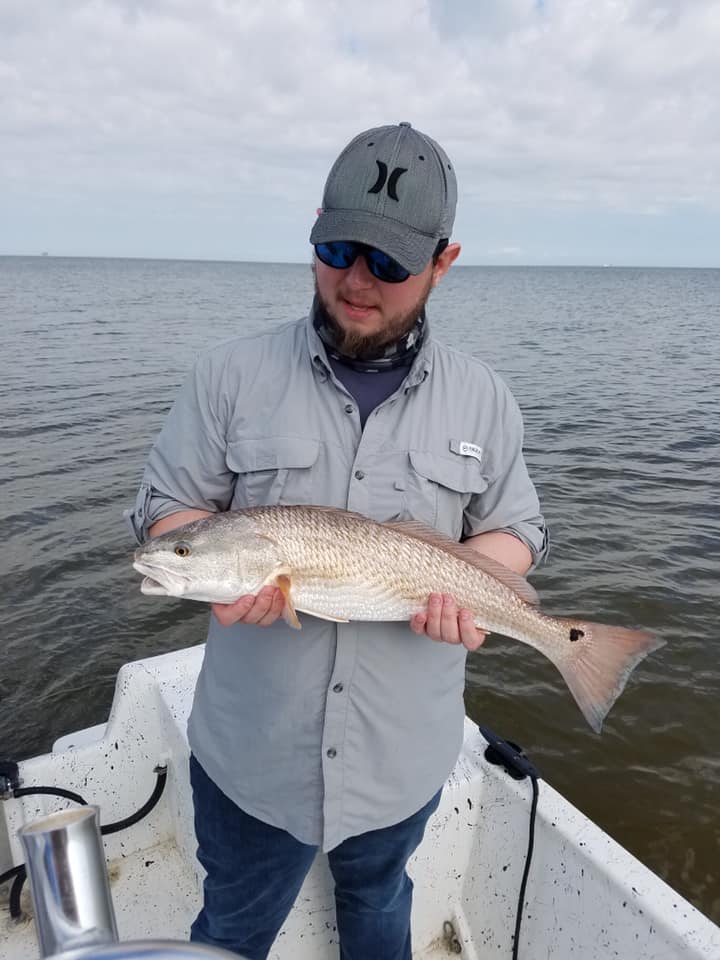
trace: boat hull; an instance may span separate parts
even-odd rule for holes
[[[203,645],[126,665],[120,670],[108,723],[60,739],[51,753],[20,764],[23,786],[51,784],[73,790],[101,808],[101,823],[117,821],[138,809],[153,792],[157,764],[168,765],[167,787],[158,805],[140,823],[104,839],[120,939],[170,938],[185,939],[201,900],[202,870],[196,859],[188,770],[187,719],[204,649]],[[634,960],[675,957],[685,960],[716,960],[720,953],[720,930],[549,786],[541,780],[534,851],[521,932],[520,957],[582,958],[588,960],[633,956]],[[530,780],[516,781],[484,758],[487,742],[473,722],[466,720],[464,746],[422,843],[408,867],[415,884],[413,919],[414,958],[422,960],[450,955],[452,938],[456,937],[467,960],[510,956],[528,835],[531,791]],[[337,937],[331,879],[325,856],[319,854],[270,956],[272,960],[324,960],[337,957]],[[1,803],[0,838],[6,833],[6,864],[0,863],[0,872],[23,859],[16,831],[25,822],[67,806],[69,802],[46,796],[26,796]],[[28,960],[38,955],[28,890],[23,897],[26,919],[14,923],[8,915],[7,888],[0,896],[0,955],[8,960]]]

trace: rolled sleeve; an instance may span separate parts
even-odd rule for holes
[[[464,514],[464,538],[491,531],[502,531],[515,536],[527,546],[532,553],[533,569],[546,558],[549,544],[548,533],[534,485],[528,473],[523,454],[523,423],[519,407],[507,388],[503,391],[491,447],[488,453],[488,486],[486,490],[471,497]]]
[[[203,509],[212,512],[226,510],[231,502],[236,476],[228,467],[226,459],[226,427],[229,416],[229,399],[225,384],[224,367],[221,354],[214,350],[200,358],[181,389],[150,454],[134,505],[124,515],[131,532],[138,543],[146,542],[149,529],[155,522],[178,511],[189,509]]]

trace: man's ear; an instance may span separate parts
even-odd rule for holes
[[[447,272],[452,264],[457,258],[461,251],[461,245],[458,243],[453,243],[448,245],[444,251],[440,255],[437,262],[433,268],[433,273],[432,286],[435,287]]]

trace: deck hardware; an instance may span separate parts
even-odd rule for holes
[[[445,921],[443,924],[443,940],[450,952],[457,954],[462,953],[462,945],[460,940],[451,921]]]
[[[26,856],[27,870],[31,879],[31,891],[37,935],[41,957],[50,957],[80,947],[99,947],[119,940],[100,830],[98,807],[85,805],[47,815],[21,826],[19,834]]]
[[[162,796],[168,775],[167,763],[161,761],[153,768],[156,778],[154,790],[144,805],[134,813],[123,819],[100,827],[101,836],[115,833],[133,826],[150,813]],[[9,899],[10,917],[16,921],[22,919],[20,901],[22,890],[27,874],[24,864],[20,864],[0,875],[0,886],[11,880],[13,881]],[[23,788],[17,786],[18,781],[10,784],[12,791],[11,796],[18,797],[28,795],[56,795],[73,801],[87,808],[87,801],[80,795],[58,787],[35,786]],[[4,764],[0,770],[2,774],[8,765]],[[12,769],[7,774],[8,778],[12,776]],[[2,782],[0,777],[0,787]]]
[[[18,764],[12,761],[0,761],[0,799],[5,800],[11,799],[20,785],[19,770]]]
[[[522,780],[529,776],[531,782],[532,796],[529,823],[529,834],[527,851],[520,888],[514,934],[512,938],[512,960],[518,960],[519,954],[520,935],[525,899],[526,889],[534,847],[535,825],[539,795],[538,781],[541,775],[524,753],[521,747],[511,741],[502,740],[497,734],[485,727],[479,727],[480,732],[488,744],[484,754],[486,760],[491,764],[502,765],[508,775],[517,780]]]

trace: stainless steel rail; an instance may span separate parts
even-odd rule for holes
[[[68,950],[115,942],[118,938],[116,924],[99,824],[98,807],[88,805],[75,809],[70,809],[41,818],[20,828],[19,834],[26,854],[26,865],[30,881],[38,938],[42,957],[47,957]]]
[[[99,821],[99,809],[90,805],[49,815],[21,827],[19,833],[25,852],[41,955],[59,960],[242,960],[238,955],[204,945],[171,941],[139,941],[119,943]]]

